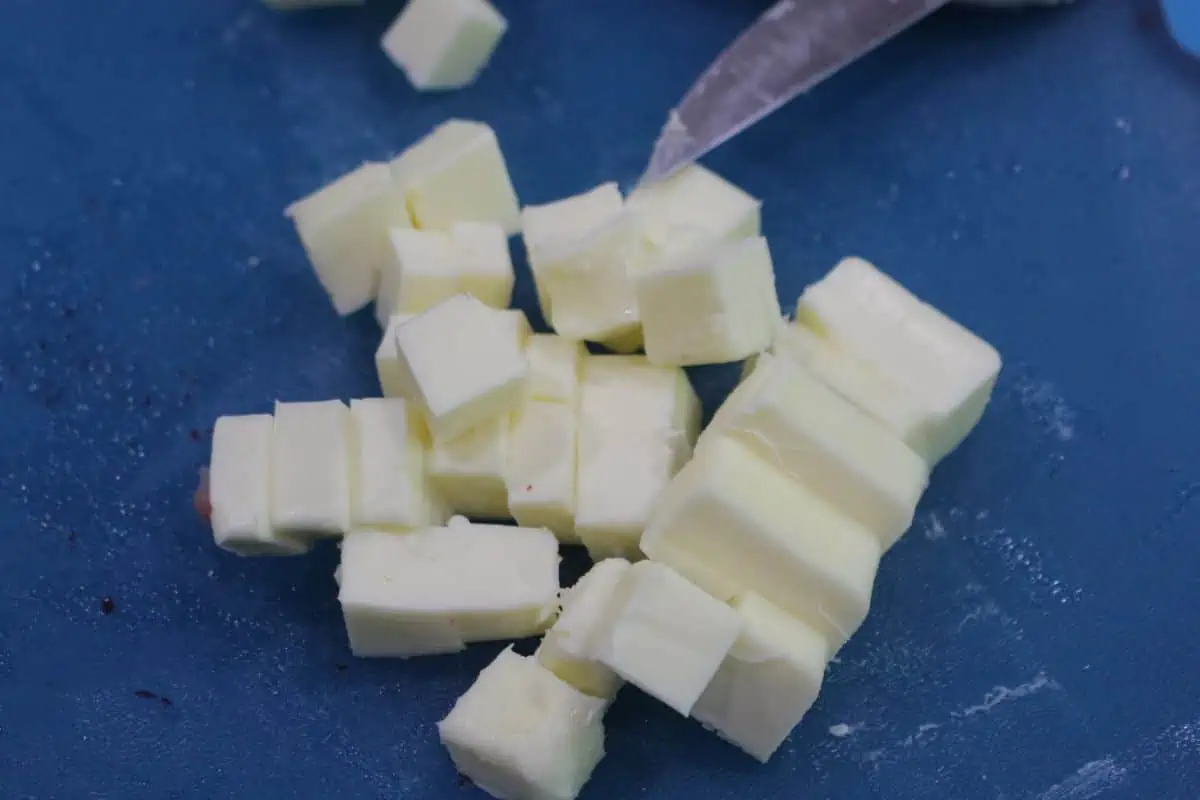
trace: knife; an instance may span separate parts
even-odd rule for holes
[[[717,58],[670,114],[640,183],[656,181],[686,166],[809,89],[950,2],[946,0],[779,0]]]

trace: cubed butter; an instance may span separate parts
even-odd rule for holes
[[[412,226],[403,194],[394,183],[388,165],[379,163],[367,163],[309,196],[292,204],[285,212],[292,220],[318,278],[338,313],[345,315],[364,307],[375,298],[381,269],[388,256],[388,229]]]
[[[375,305],[376,317],[382,328],[394,314],[414,314],[422,312],[461,292],[461,280],[456,265],[455,250],[452,240],[444,232],[407,229],[394,229],[389,233],[390,251],[382,269],[379,290]]]
[[[211,506],[211,521],[215,542],[221,548],[243,556],[297,555],[308,551],[309,545],[303,541],[276,532],[272,526],[270,511],[270,471],[272,434],[274,422],[271,415],[220,416],[214,427],[209,476],[209,498]]]
[[[529,399],[515,415],[509,442],[507,466],[505,476],[507,491],[507,509],[518,524],[529,527],[543,527],[549,529],[564,543],[579,544],[575,529],[576,482],[576,410],[562,403]]]
[[[395,335],[398,328],[414,316],[410,314],[394,314],[388,319],[375,356],[376,369],[382,393],[386,397],[405,397],[410,388],[406,383],[405,374],[399,363],[399,354]]]
[[[878,539],[849,517],[837,511],[806,486],[792,480],[737,441],[719,436],[706,439],[703,453],[692,459],[669,485],[653,511],[640,544],[645,556],[673,567],[715,597],[727,602],[745,591],[754,591],[823,633],[837,649],[859,628],[867,613],[881,551]]]
[[[644,560],[629,568],[616,589],[616,609],[605,630],[600,634],[597,659],[621,677],[685,716],[689,714],[726,657],[742,629],[742,618],[730,607],[710,596],[669,567]]]
[[[608,182],[583,193],[540,205],[526,206],[521,213],[524,244],[531,267],[536,274],[547,250],[553,251],[580,240],[618,217],[623,209],[624,202],[616,182]]]
[[[627,205],[642,216],[645,233],[655,247],[665,254],[680,253],[724,241],[733,241],[760,235],[760,201],[701,165],[692,165],[665,179],[639,187],[628,196]]]
[[[474,296],[493,308],[504,309],[510,305],[515,279],[506,232],[495,222],[458,222],[451,227],[451,235],[456,251],[455,255],[461,290]]]
[[[754,237],[711,247],[670,260],[659,267],[642,272],[637,279],[637,295],[647,357],[652,363],[667,365],[694,365],[730,362],[743,359],[768,348],[783,322],[775,287],[775,276],[766,238]]]
[[[546,531],[500,526],[455,525],[403,534],[377,531],[354,531],[346,536],[342,545],[339,595],[352,651],[359,657],[404,657],[461,650],[467,643],[539,635],[551,625],[558,611],[558,541]]]
[[[350,527],[350,494],[351,422],[349,410],[341,401],[275,403],[271,461],[271,526],[282,535],[305,539],[342,536]]]
[[[584,358],[580,394],[580,413],[582,422],[593,426],[652,436],[674,448],[676,466],[680,465],[689,457],[699,431],[701,416],[700,404],[685,372],[681,368],[651,365],[644,355],[600,355]]]
[[[693,717],[725,739],[765,764],[817,699],[830,655],[828,644],[822,635],[756,594],[749,593],[737,598],[732,605],[743,620],[743,630],[716,674],[692,709]]]
[[[432,489],[424,470],[423,422],[410,403],[400,398],[352,399],[350,406],[353,434],[351,441],[351,527],[402,531],[439,525],[445,522],[449,515],[446,505]]]
[[[401,188],[414,224],[417,228],[449,231],[456,221],[496,222],[509,236],[520,229],[520,213],[518,201],[495,133],[487,124],[454,118],[442,124],[391,162],[392,177]]]
[[[915,508],[928,482],[928,467],[924,460],[883,426],[791,359],[774,357],[761,363],[728,397],[701,438],[697,449],[703,449],[708,438],[726,436],[736,439],[761,458],[875,535],[886,550],[910,527]]]
[[[797,321],[834,343],[843,351],[890,382],[898,384],[920,403],[924,413],[923,425],[910,444],[933,465],[960,444],[982,416],[1001,366],[1000,355],[985,341],[907,291],[901,285],[861,258],[843,259],[826,277],[806,289],[798,302]],[[879,404],[878,397],[860,402]]]
[[[503,800],[574,800],[604,755],[604,700],[587,696],[568,685],[533,659],[519,656],[510,648],[503,651],[479,676],[438,727],[440,737],[457,769],[487,794]]]
[[[611,701],[623,683],[622,679],[608,667],[596,661],[598,637],[611,627],[619,585],[631,565],[625,559],[606,559],[597,563],[571,588],[565,591],[562,601],[562,613],[544,637],[535,655],[537,660],[561,679],[588,695]]]
[[[529,397],[534,400],[561,402],[573,407],[577,404],[583,360],[588,352],[581,341],[567,339],[554,334],[533,334],[527,342],[525,354],[530,366]]]
[[[473,83],[491,57],[507,27],[506,19],[486,0],[411,0],[388,29],[382,39],[382,48],[395,65],[403,71],[416,89],[423,91],[435,91],[461,88]]]
[[[597,342],[624,352],[636,350],[641,344],[641,323],[635,287],[636,277],[650,266],[651,254],[636,213],[624,212],[584,236],[545,247],[540,253],[536,279],[549,304],[549,321],[557,333],[568,338]]]
[[[445,301],[398,327],[395,336],[398,354],[397,364],[403,396],[415,398],[425,412],[430,429],[438,438],[449,439],[473,427],[515,410],[526,396],[529,368],[523,349],[529,334],[528,323],[520,313],[492,309],[470,295],[460,294]]]
[[[508,519],[511,515],[508,504],[509,493],[506,481],[511,438],[510,415],[506,414],[481,423],[465,432],[446,439],[435,434],[426,462],[426,468],[431,483],[438,496],[442,497],[453,512],[479,519]]]

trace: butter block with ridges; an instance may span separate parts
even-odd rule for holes
[[[497,223],[510,235],[521,229],[519,205],[497,137],[488,125],[475,121],[452,119],[442,124],[391,162],[392,177],[401,188],[415,228],[449,231],[455,222],[469,221]]]
[[[588,352],[581,341],[567,339],[554,334],[532,334],[527,343],[525,353],[530,365],[530,380],[529,395],[531,399],[564,403],[574,407],[578,400],[583,361]]]
[[[211,506],[211,522],[215,543],[223,549],[244,556],[298,555],[307,551],[310,546],[305,542],[276,532],[272,526],[270,511],[270,490],[271,444],[274,421],[271,415],[221,416],[214,425],[209,477],[209,499]]]
[[[406,75],[415,88],[422,91],[441,91],[460,88],[472,84],[489,60],[507,27],[507,20],[486,0],[411,0],[384,34],[381,44],[386,54]]]
[[[394,184],[387,164],[367,163],[288,207],[284,213],[292,220],[318,278],[339,314],[345,315],[360,309],[375,299],[380,271],[388,256],[388,231],[393,228],[411,227],[411,223],[403,194]]]
[[[577,797],[604,753],[604,731],[602,722],[606,701],[588,696],[566,684],[532,658],[521,657],[508,648],[486,667],[444,720],[438,724],[439,734],[458,770],[487,794],[503,800],[572,800]]]
[[[835,510],[807,487],[791,479],[736,441],[719,436],[706,439],[704,451],[688,462],[661,497],[642,536],[641,547],[646,556],[674,568],[724,602],[751,590],[806,622],[827,637],[835,651],[858,629],[867,614],[881,551],[878,539],[849,517]]]
[[[551,625],[558,611],[558,543],[549,532],[520,528],[463,524],[402,533],[363,530],[350,533],[343,540],[339,576],[339,595],[352,651],[359,657],[404,657],[461,650],[467,643],[525,637],[542,633]]]
[[[743,620],[743,631],[691,712],[693,717],[725,739],[765,764],[817,699],[831,653],[825,637],[753,592],[736,598],[732,605]]]
[[[544,637],[535,655],[539,662],[565,681],[586,694],[612,701],[623,682],[610,668],[596,661],[599,636],[610,628],[616,608],[617,588],[631,565],[625,559],[614,558],[598,561],[571,589],[564,591],[561,615]]]
[[[445,522],[449,514],[444,502],[433,490],[424,470],[423,422],[411,404],[400,398],[352,399],[350,406],[353,433],[351,441],[352,461],[351,523],[353,528],[370,528],[403,531],[439,525]]]
[[[924,460],[883,426],[796,363],[786,358],[773,357],[760,364],[728,397],[701,438],[698,450],[711,437],[730,437],[736,439],[776,469],[797,482],[876,536],[886,550],[910,527],[915,508],[928,482],[928,467]]]
[[[351,422],[349,410],[343,403],[335,400],[320,402],[275,403],[271,461],[271,525],[279,534],[303,539],[340,537],[350,528],[350,490]]]
[[[771,351],[775,356],[792,360],[802,365],[824,383],[878,421],[916,452],[927,439],[927,417],[920,400],[911,390],[868,366],[834,343],[811,330],[798,324],[783,326],[777,333]]]
[[[774,271],[766,238],[755,237],[708,248],[669,261],[638,276],[636,286],[646,352],[651,363],[683,366],[723,363],[744,359],[769,347],[783,322],[775,287]]]
[[[564,543],[575,544],[579,542],[575,529],[576,485],[576,435],[577,421],[575,409],[562,403],[529,399],[513,417],[504,478],[507,489],[507,509],[520,526],[548,528]]]
[[[509,306],[515,281],[515,276],[508,245],[508,238],[504,230],[496,222],[456,222],[451,229],[461,290],[474,296],[493,308],[503,309]]]
[[[529,334],[528,324],[521,313],[492,309],[470,295],[460,294],[445,301],[398,327],[395,333],[398,372],[404,396],[415,399],[424,411],[430,429],[438,437],[447,439],[517,409],[526,396],[529,369],[523,350]]]
[[[479,519],[506,519],[510,517],[506,479],[511,442],[511,416],[507,414],[489,420],[463,433],[446,438],[435,435],[426,460],[426,467],[432,487],[453,512]]]
[[[665,179],[637,188],[627,198],[627,206],[641,215],[646,235],[653,245],[664,254],[680,253],[726,241],[733,241],[760,235],[760,201],[705,167],[692,165]]]
[[[668,566],[644,560],[630,567],[617,586],[616,609],[597,646],[598,660],[626,680],[686,717],[710,682],[741,632],[743,621],[733,609],[710,596]]]
[[[635,351],[641,344],[640,322],[635,285],[635,278],[650,265],[651,254],[636,214],[625,212],[579,239],[559,243],[542,249],[536,275],[538,284],[549,305],[549,322],[556,332],[565,337],[601,343],[623,352]]]
[[[863,259],[849,258],[839,263],[828,275],[805,290],[797,305],[797,321],[825,338],[886,379],[903,387],[921,404],[925,418],[914,448],[933,465],[959,445],[982,416],[1001,366],[1000,356],[989,344],[936,309],[915,297],[897,282]]]

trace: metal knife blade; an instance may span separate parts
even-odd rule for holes
[[[695,160],[928,15],[947,4],[950,0],[779,0],[729,46],[689,90],[678,107],[669,116],[641,182],[646,183],[662,178]]]

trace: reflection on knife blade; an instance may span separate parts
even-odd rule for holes
[[[661,179],[696,159],[944,5],[950,0],[780,0],[734,41],[692,87],[677,108],[671,112],[641,182]]]

